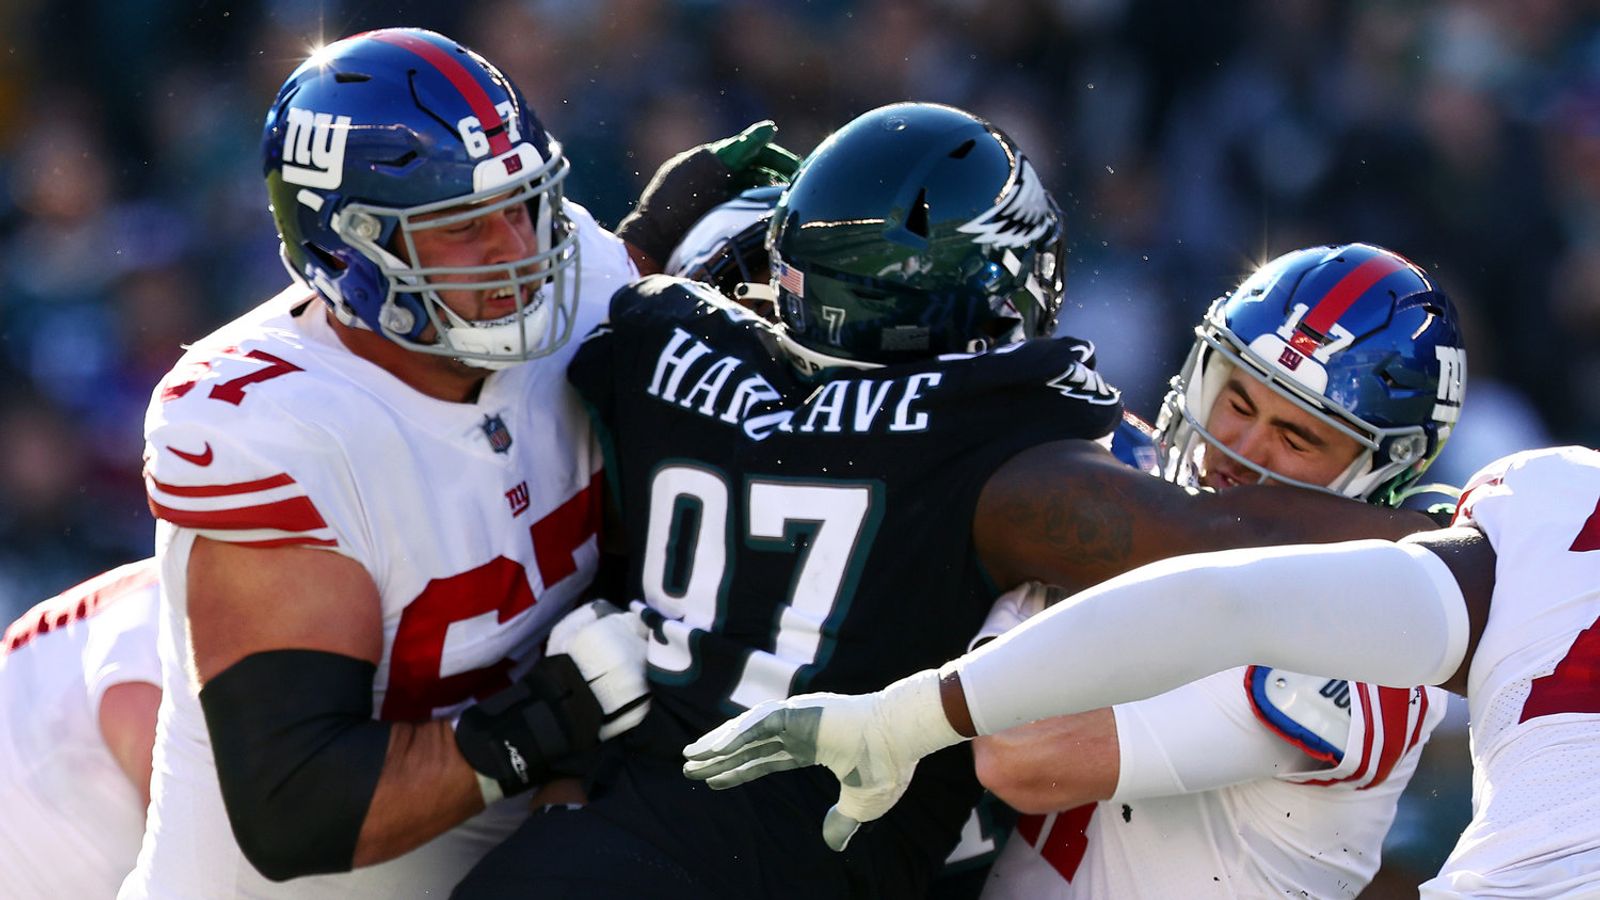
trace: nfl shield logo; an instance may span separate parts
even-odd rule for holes
[[[487,416],[480,426],[484,432],[492,449],[497,453],[507,453],[512,444],[512,437],[502,418],[497,415]]]

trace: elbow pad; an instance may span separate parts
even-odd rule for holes
[[[476,772],[495,780],[506,797],[550,780],[553,775],[568,774],[567,767],[598,744],[598,733],[605,718],[600,705],[571,657],[564,654],[542,658],[530,671],[510,687],[465,710],[456,723],[455,736],[458,749]]]
[[[232,831],[245,857],[265,877],[276,882],[307,875],[351,871],[358,838],[387,756],[390,725],[372,719],[374,664],[336,653],[308,650],[275,650],[251,654],[210,679],[199,694],[212,745],[221,791]]]

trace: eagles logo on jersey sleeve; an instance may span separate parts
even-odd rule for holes
[[[951,383],[943,402],[971,406],[984,394],[992,398],[987,404],[997,409],[1011,409],[1010,416],[1014,421],[1007,430],[1030,428],[1034,417],[1068,417],[1076,424],[1068,430],[1053,429],[1047,440],[1065,437],[1101,438],[1111,433],[1123,418],[1121,391],[1110,385],[1096,369],[1093,343],[1069,336],[1015,343],[976,355],[956,354],[939,357],[947,381],[960,381],[959,387]]]

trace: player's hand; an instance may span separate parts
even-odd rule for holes
[[[601,741],[620,735],[640,723],[648,713],[650,697],[646,674],[647,628],[636,612],[621,610],[602,598],[576,608],[556,624],[547,642],[547,653],[552,656],[564,654],[570,656],[598,702],[604,718],[597,735]]]
[[[801,161],[797,155],[772,141],[778,129],[773,120],[763,120],[752,124],[738,134],[705,144],[734,177],[735,194],[754,187],[787,184],[798,168]]]
[[[753,124],[736,135],[688,148],[663,162],[642,192],[635,207],[618,225],[615,234],[640,251],[657,268],[648,270],[641,264],[642,275],[657,270],[670,256],[671,250],[706,212],[751,187],[787,183],[801,161],[796,155],[772,142],[777,126],[767,119]]]
[[[826,765],[841,782],[839,801],[825,816],[822,835],[829,848],[843,851],[861,822],[876,819],[888,811],[908,787],[917,759],[905,760],[882,742],[870,739],[877,695],[854,696],[814,693],[761,704],[685,747],[685,775],[721,789],[739,785],[767,774],[810,765]]]
[[[830,848],[843,851],[860,824],[885,815],[906,791],[919,758],[963,739],[946,722],[938,696],[938,674],[928,670],[904,679],[879,692],[863,695],[811,694],[762,703],[686,746],[684,774],[717,789],[732,787],[775,772],[811,765],[826,766],[841,782],[840,798],[823,819],[823,838]]]

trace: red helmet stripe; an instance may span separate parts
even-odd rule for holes
[[[1303,325],[1322,335],[1328,335],[1335,322],[1372,286],[1393,273],[1409,267],[1404,261],[1387,254],[1379,254],[1366,261],[1347,274],[1328,291],[1317,305],[1311,309],[1302,321]]]
[[[508,130],[491,100],[482,87],[458,61],[429,42],[406,33],[386,30],[369,33],[368,37],[404,48],[420,56],[446,77],[465,99],[489,140],[492,153],[497,156],[512,149]]]

